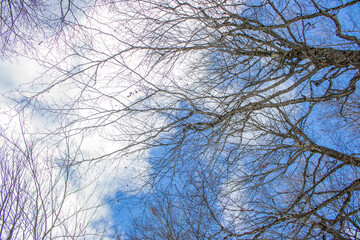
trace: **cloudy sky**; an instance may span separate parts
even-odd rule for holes
[[[62,201],[62,206],[59,210],[58,217],[63,219],[63,224],[59,227],[58,234],[64,234],[64,229],[71,234],[99,234],[104,232],[110,235],[114,226],[128,219],[128,210],[124,208],[122,199],[148,190],[141,188],[148,179],[147,174],[149,167],[147,160],[149,154],[148,150],[136,151],[136,147],[127,149],[124,154],[113,154],[105,159],[98,157],[118,151],[132,141],[131,137],[143,131],[142,122],[129,124],[130,118],[108,119],[107,121],[123,121],[121,125],[117,127],[113,124],[97,122],[107,113],[123,107],[119,104],[131,104],[143,95],[139,86],[119,75],[120,80],[112,81],[116,64],[98,66],[96,88],[89,88],[84,92],[86,101],[78,103],[71,111],[74,117],[65,116],[57,107],[67,108],[69,103],[78,97],[85,83],[80,79],[70,77],[61,84],[56,84],[65,78],[59,70],[81,64],[85,56],[99,60],[123,47],[110,36],[98,33],[104,31],[110,34],[116,29],[121,32],[120,25],[114,21],[114,13],[109,12],[107,8],[95,7],[86,13],[88,18],[79,17],[80,23],[84,29],[84,33],[77,32],[73,29],[67,29],[56,41],[56,48],[53,37],[42,40],[40,44],[36,44],[36,56],[39,62],[23,56],[0,61],[0,125],[1,135],[5,138],[0,142],[16,142],[24,148],[30,143],[34,143],[37,156],[36,163],[45,182],[41,183],[44,193],[53,181],[54,175],[58,177],[55,187],[59,199],[53,200],[57,202]],[[81,37],[88,37],[95,51],[68,58],[68,54],[74,51],[67,45]],[[34,97],[39,90],[43,93],[27,105],[26,97]],[[81,121],[81,117],[95,116],[99,112],[99,119],[90,117],[87,121]],[[57,62],[62,66],[46,69],[49,65]],[[108,133],[112,133],[120,138],[117,143]],[[89,130],[78,130],[89,126]],[[60,193],[67,194],[63,198]],[[97,50],[100,56],[94,54]],[[51,88],[45,87],[52,84]],[[83,39],[85,45],[87,40]],[[50,111],[54,107],[54,112]],[[120,227],[120,232],[124,230]]]
[[[166,64],[150,71],[144,63],[149,60],[146,51],[128,53],[123,51],[129,47],[126,42],[130,29],[127,23],[130,12],[119,5],[116,9],[100,5],[89,9],[78,17],[78,26],[67,26],[59,35],[39,37],[30,56],[20,56],[3,59],[0,63],[0,129],[5,142],[18,144],[24,149],[33,143],[36,156],[36,165],[43,180],[41,187],[44,196],[52,183],[57,196],[54,201],[60,206],[57,214],[63,223],[54,234],[87,234],[105,233],[110,235],[115,234],[114,227],[121,233],[125,230],[130,216],[129,207],[136,213],[135,207],[136,196],[141,196],[151,191],[145,184],[151,183],[149,176],[151,169],[148,159],[152,153],[147,145],[155,140],[153,129],[161,128],[166,122],[166,117],[150,112],[127,113],[127,108],[141,101],[148,107],[154,103],[143,101],[150,88],[154,90],[158,86],[168,87],[173,83],[173,79],[180,79],[177,86],[187,87],[191,85],[191,77],[183,75],[192,63],[187,60],[198,61],[200,56],[194,55],[188,58],[180,59],[170,69],[166,69]],[[166,94],[157,94],[155,103],[165,106],[174,104]],[[132,30],[146,28],[146,22],[134,20]],[[146,9],[146,5],[142,5],[141,9]],[[170,76],[165,76],[168,72],[172,72]],[[133,205],[124,205],[129,201]],[[121,56],[115,55],[122,51]]]
[[[279,112],[284,111],[295,122],[301,103],[307,104],[306,97],[313,97],[314,82],[309,73],[314,70],[310,57],[300,60],[298,73],[287,76],[287,68],[278,63],[278,59],[262,57],[258,60],[245,54],[233,57],[231,50],[246,44],[224,30],[211,19],[222,19],[225,11],[235,13],[241,9],[229,3],[228,10],[205,0],[203,7],[210,6],[205,14],[202,8],[185,4],[171,6],[178,1],[172,1],[162,9],[153,1],[143,1],[140,6],[137,1],[116,1],[112,3],[87,7],[82,6],[82,11],[73,12],[66,6],[61,6],[63,11],[53,11],[70,22],[64,25],[62,21],[45,23],[48,29],[30,34],[33,29],[27,30],[33,45],[27,52],[19,50],[19,56],[8,55],[0,63],[0,131],[2,145],[17,149],[24,157],[18,164],[25,167],[22,180],[28,195],[33,197],[27,214],[37,207],[37,200],[41,199],[44,229],[54,224],[53,236],[83,235],[97,239],[123,233],[126,228],[131,212],[141,211],[134,206],[138,199],[152,192],[155,173],[166,175],[168,170],[177,169],[177,160],[187,162],[185,171],[196,170],[210,166],[211,161],[222,166],[220,162],[237,154],[242,143],[245,151],[249,145],[249,157],[242,162],[230,163],[235,170],[229,173],[222,186],[224,192],[231,192],[226,199],[216,199],[226,208],[234,208],[233,212],[224,210],[225,221],[231,226],[232,219],[231,213],[236,212],[243,201],[238,179],[243,178],[242,165],[248,159],[256,173],[259,163],[255,150],[271,142],[273,128],[280,133],[289,127]],[[308,40],[312,45],[329,46],[338,44],[336,34],[325,29],[328,23],[319,23],[318,33],[312,29],[313,25],[303,23],[302,29],[311,36]],[[197,45],[218,44],[219,39],[227,38],[230,53],[219,54],[217,50],[201,51],[187,51],[188,46],[197,49]],[[318,109],[314,117],[306,117],[311,127],[311,137],[321,132],[320,123],[311,123],[322,114]],[[270,158],[269,162],[274,164],[263,164],[259,170],[268,168],[269,174],[279,168],[280,160]],[[263,104],[265,98],[274,106],[256,110],[254,103]],[[300,105],[290,104],[284,107],[276,104],[298,98]],[[262,51],[275,51],[272,46],[259,46],[262,39],[254,43]],[[179,153],[180,157],[167,155],[159,149],[168,143],[162,150],[176,146],[168,153]],[[326,91],[325,84],[314,89],[319,96]],[[321,138],[318,143],[331,145],[329,136]],[[301,87],[295,83],[304,76],[308,77]],[[339,77],[333,80],[341,89],[343,80]],[[325,78],[328,73],[323,73],[319,70],[316,77]],[[151,163],[151,159],[160,159],[156,168]],[[150,51],[149,46],[164,50],[168,55],[158,50]],[[279,67],[284,67],[267,73],[263,70]],[[204,16],[199,22],[191,14]],[[150,31],[151,37],[144,36],[145,30]],[[228,70],[227,63],[233,64],[234,69]],[[172,48],[179,48],[180,54],[174,53]],[[239,63],[245,62],[250,65],[254,63],[250,68]],[[350,71],[343,76],[351,76],[355,71]],[[233,18],[236,33],[237,20]],[[212,72],[213,68],[225,73]],[[248,37],[250,48],[254,47]],[[239,111],[244,105],[245,113]],[[279,53],[288,50],[285,46]],[[327,37],[333,33],[333,40]],[[154,20],[161,17],[163,22]],[[295,26],[297,34],[302,35]],[[197,154],[196,149],[204,151]],[[197,5],[203,1],[194,1]],[[168,18],[174,20],[174,26]]]

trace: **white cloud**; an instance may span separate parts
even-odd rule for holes
[[[77,56],[62,61],[40,76],[38,70],[44,69],[32,61],[20,60],[15,64],[2,63],[7,72],[0,75],[9,82],[2,89],[10,91],[21,85],[20,92],[28,96],[49,84],[54,85],[35,98],[32,104],[37,104],[35,109],[30,105],[20,112],[8,98],[23,99],[17,92],[4,92],[1,101],[1,110],[4,114],[0,121],[2,133],[15,139],[21,138],[23,129],[27,141],[36,141],[42,148],[35,164],[39,171],[42,181],[40,186],[45,196],[56,179],[56,185],[49,196],[45,208],[49,207],[49,222],[56,221],[56,226],[52,231],[52,237],[70,235],[88,235],[87,239],[91,239],[91,234],[98,238],[97,234],[102,231],[109,234],[112,221],[109,207],[103,202],[107,197],[112,196],[119,190],[132,195],[141,190],[145,182],[149,181],[148,171],[150,167],[147,161],[149,150],[140,150],[144,145],[133,146],[123,152],[104,157],[103,156],[117,151],[135,142],[140,142],[151,136],[151,133],[143,134],[155,125],[162,126],[165,120],[158,116],[138,113],[135,117],[127,113],[126,107],[144,97],[145,93],[141,83],[129,79],[113,69],[120,67],[115,59],[99,65],[96,82],[90,82],[76,75],[62,82],[62,70],[72,65],[81,64],[84,56],[95,59],[103,58],[121,49],[122,45],[114,41],[114,36],[106,35],[98,30],[109,33],[120,26],[118,22],[111,23],[113,14],[100,7],[90,19],[84,19],[87,33],[73,41],[81,41],[76,44],[92,44],[101,54]],[[64,47],[64,54],[48,53],[51,47],[44,42],[38,49],[44,64],[48,66],[56,58],[60,59],[72,51],[60,39],[57,43],[59,48]],[[69,115],[63,115],[61,111],[48,111],[48,104],[57,107],[69,108]],[[69,168],[58,166],[68,161],[76,163]],[[89,42],[81,37],[92,36]],[[80,100],[73,105],[69,104],[77,98]],[[64,174],[64,170],[69,171],[69,179]],[[43,135],[49,131],[56,134]],[[134,62],[133,67],[140,65]],[[63,124],[63,128],[56,124]],[[44,110],[39,111],[38,106]]]
[[[204,56],[200,52],[189,53],[182,58],[178,58],[170,68],[164,62],[149,68],[148,62],[152,60],[146,51],[128,52],[119,53],[130,47],[127,41],[130,35],[142,34],[147,22],[140,18],[130,23],[131,13],[125,8],[112,9],[105,5],[97,7],[88,13],[88,17],[81,19],[81,27],[66,28],[64,34],[56,40],[57,48],[48,38],[39,46],[38,57],[49,70],[38,76],[36,69],[43,69],[32,62],[22,62],[7,68],[11,84],[23,84],[36,78],[34,90],[45,89],[37,98],[37,106],[43,105],[44,111],[37,112],[27,107],[24,117],[26,128],[30,138],[35,133],[44,133],[50,129],[53,133],[43,138],[44,150],[41,156],[42,162],[38,162],[39,166],[47,166],[55,176],[65,169],[53,167],[68,160],[72,163],[68,170],[71,174],[67,182],[65,177],[59,180],[56,191],[60,193],[66,184],[70,193],[64,200],[59,218],[65,222],[58,228],[79,233],[84,230],[85,226],[80,227],[80,223],[89,221],[97,222],[104,220],[111,226],[110,207],[104,204],[104,200],[118,191],[123,191],[130,194],[139,191],[144,184],[150,180],[151,167],[148,161],[149,149],[157,138],[156,132],[168,124],[168,118],[155,111],[141,111],[145,109],[158,108],[169,109],[176,108],[185,94],[193,95],[192,101],[210,112],[220,113],[225,110],[218,108],[220,103],[203,97],[212,94],[222,96],[236,91],[236,87],[225,90],[216,88],[209,92],[197,85],[198,79],[207,76],[191,75],[191,61],[201,61]],[[8,134],[21,134],[18,130],[19,122],[13,116],[17,114],[4,97],[1,107],[3,112],[7,112],[9,118],[3,118],[1,124]],[[96,233],[101,225],[86,225],[87,233]],[[148,6],[131,5],[141,11],[156,11]],[[184,41],[189,38],[190,31],[181,36]],[[57,161],[47,159],[47,152],[52,152],[51,157]],[[126,24],[139,24],[131,28]],[[146,98],[150,94],[156,94],[150,99]],[[239,192],[234,192],[234,197],[238,198]],[[197,30],[203,26],[193,25]],[[181,87],[188,92],[180,92]],[[49,175],[44,170],[44,177]],[[222,14],[214,11],[215,15]],[[53,87],[43,88],[49,85]]]

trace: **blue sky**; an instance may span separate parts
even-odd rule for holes
[[[223,128],[213,127],[203,131],[199,130],[218,120],[218,116],[236,107],[230,95],[237,96],[239,88],[245,86],[239,79],[245,75],[240,70],[226,71],[222,77],[230,78],[216,86],[217,75],[201,68],[191,69],[197,63],[201,63],[225,58],[222,64],[232,64],[244,59],[231,56],[193,52],[151,66],[146,64],[153,60],[147,51],[124,51],[127,47],[127,35],[132,27],[137,31],[147,27],[146,23],[140,20],[133,20],[134,26],[126,26],[126,18],[121,18],[116,11],[104,6],[99,6],[88,13],[88,17],[78,18],[83,28],[65,28],[64,34],[43,39],[34,57],[43,62],[48,70],[25,58],[13,59],[11,64],[7,59],[0,63],[0,107],[2,116],[0,121],[3,133],[16,137],[22,134],[19,127],[23,122],[28,141],[37,141],[41,158],[39,165],[54,164],[50,159],[55,159],[57,168],[62,162],[70,163],[70,178],[59,181],[59,187],[67,185],[70,195],[64,200],[63,217],[71,216],[66,224],[71,225],[85,219],[91,222],[88,232],[106,231],[108,226],[118,226],[122,233],[128,226],[129,216],[141,214],[144,206],[136,201],[145,196],[151,197],[151,187],[141,188],[146,183],[153,183],[151,178],[157,169],[163,173],[160,186],[180,184],[183,179],[167,170],[179,169],[185,179],[189,177],[186,173],[190,168],[194,173],[201,170],[208,171],[208,162],[215,162],[217,167],[225,167],[229,159],[236,161],[241,152],[238,148],[240,138],[236,124],[246,117],[239,113]],[[358,139],[339,127],[336,132],[325,132],[328,125],[338,126],[337,119],[330,123],[322,118],[328,105],[322,104],[308,119],[308,135],[320,144],[349,153],[359,152]],[[21,94],[30,96],[40,89],[45,89],[28,107],[17,112],[11,99],[25,99],[13,91],[20,90]],[[308,28],[309,44],[318,44],[326,40],[335,44],[339,39],[331,32],[332,39],[326,35],[327,31],[317,31]],[[341,22],[350,35],[358,36],[359,19],[352,23],[342,11],[339,15]],[[257,137],[265,143],[267,139],[249,128],[243,133],[242,145],[258,143],[247,138]],[[240,103],[238,107],[260,99],[268,94],[263,92],[263,96],[251,96],[252,86],[244,92],[251,97]],[[271,121],[262,117],[263,113],[254,111],[252,117],[265,125]],[[332,79],[340,88],[351,74]],[[226,139],[213,133],[214,129],[220,131],[233,131]],[[357,4],[350,13],[350,17],[358,14],[359,9]],[[299,93],[292,91],[281,97],[292,98]],[[323,93],[328,85],[324,83],[315,91]],[[257,156],[244,157],[244,162],[252,162]],[[226,179],[234,180],[243,173],[238,172]],[[317,79],[327,74],[327,69],[312,78]],[[290,80],[277,89],[285,88],[294,82]],[[198,83],[197,79],[207,79],[207,86],[202,82]],[[152,163],[164,163],[156,169]],[[189,110],[197,112],[187,118]],[[177,143],[186,140],[181,149]],[[78,217],[72,214],[84,209]],[[309,86],[302,93],[310,94]],[[216,69],[220,65],[217,61],[212,67]],[[128,9],[119,8],[126,15]],[[60,168],[57,173],[63,173],[65,168]],[[165,129],[165,133],[155,135]],[[83,229],[72,229],[76,232]],[[223,142],[225,147],[220,150]]]

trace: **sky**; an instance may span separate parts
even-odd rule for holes
[[[140,32],[147,24],[141,19],[133,20],[131,27],[126,24],[131,15],[126,9],[116,9],[126,14],[121,16],[114,10],[100,5],[87,11],[85,15],[78,18],[81,28],[69,26],[64,28],[64,33],[42,39],[36,47],[37,62],[25,57],[18,57],[0,62],[0,132],[7,143],[16,142],[23,148],[34,143],[37,156],[36,161],[42,179],[50,179],[42,184],[45,192],[51,184],[55,184],[55,205],[62,206],[57,215],[63,222],[54,233],[60,235],[67,231],[90,236],[97,233],[116,234],[115,227],[122,234],[128,225],[128,217],[139,212],[131,203],[136,203],[141,196],[151,193],[152,189],[143,186],[151,181],[152,167],[149,159],[158,157],[162,152],[151,151],[151,145],[156,143],[159,138],[171,137],[177,127],[159,137],[155,135],[154,129],[160,129],[168,123],[166,107],[179,106],[186,109],[186,101],[179,101],[186,92],[178,92],[179,88],[186,89],[207,112],[220,113],[225,110],[219,107],[218,99],[203,96],[220,96],[237,92],[239,86],[221,86],[212,88],[212,93],[205,92],[196,85],[197,79],[202,77],[212,79],[209,73],[203,71],[204,75],[193,77],[191,70],[191,66],[206,60],[203,55],[192,53],[177,58],[170,67],[165,62],[150,69],[148,64],[152,59],[146,51],[128,52],[127,34],[132,29]],[[159,114],[155,111],[145,111],[139,106],[151,108],[164,107],[163,114]],[[295,96],[295,91],[280,97],[290,99]],[[257,134],[248,132],[243,137],[251,139]],[[241,200],[240,192],[234,192],[232,198]],[[28,106],[25,96],[35,96]],[[256,117],[266,125],[266,120],[259,113]],[[194,116],[187,121],[196,123],[199,116]],[[290,81],[280,86],[275,90],[288,87]],[[144,97],[151,93],[155,95],[149,101]],[[129,106],[136,108],[136,113],[128,111]],[[235,175],[229,178],[229,183],[239,176]],[[190,36],[185,34],[178,37],[185,39]],[[250,102],[258,97],[254,97],[246,101]],[[190,26],[197,30],[200,26]],[[169,92],[161,91],[161,87]]]
[[[60,176],[60,180],[56,184],[56,188],[59,193],[63,192],[66,186],[66,197],[62,199],[60,193],[56,202],[63,200],[59,215],[64,221],[64,228],[59,227],[58,234],[63,234],[64,229],[69,232],[82,233],[83,229],[78,225],[90,223],[86,228],[86,233],[89,237],[103,231],[109,235],[115,234],[112,228],[117,227],[121,233],[124,229],[116,225],[120,222],[128,221],[129,214],[127,210],[119,200],[119,195],[122,191],[128,198],[141,191],[147,192],[147,189],[139,189],[147,179],[146,173],[149,167],[147,162],[148,150],[136,153],[129,152],[119,157],[111,157],[104,161],[80,162],[84,159],[93,159],[121,148],[121,143],[116,144],[110,139],[106,140],[103,136],[106,131],[113,132],[112,127],[104,127],[82,132],[76,132],[76,136],[71,136],[71,129],[81,128],[83,123],[74,124],[69,129],[62,128],[73,119],[65,117],[61,114],[48,112],[47,104],[66,104],[66,100],[71,100],[79,93],[77,88],[70,85],[75,82],[56,85],[42,94],[34,104],[21,109],[25,99],[23,95],[28,96],[52,82],[57,76],[55,71],[47,71],[41,64],[26,57],[18,57],[0,61],[0,133],[7,138],[9,142],[17,142],[23,147],[32,142],[36,143],[35,151],[39,152],[36,164],[42,171],[42,176],[50,181],[45,181],[43,186],[44,192],[54,176]],[[123,101],[129,103],[143,94],[129,83],[124,82],[116,89],[102,85],[104,81],[98,81],[97,88],[104,92],[88,91],[88,97],[92,95],[98,97],[121,92]],[[50,62],[59,57],[65,57],[70,50],[66,45],[67,39],[58,38],[57,47],[51,52],[54,43],[50,40],[45,40],[37,46],[37,55],[41,60]],[[107,9],[99,7],[95,12],[89,12],[90,20],[81,17],[81,24],[89,28],[87,36],[95,36],[97,31],[93,32],[90,28],[112,31],[112,28],[104,29],[107,21],[111,21],[111,13],[106,14]],[[108,39],[102,35],[92,42],[97,49],[107,53],[107,48],[115,46],[112,39]],[[117,103],[112,102],[104,96],[104,101],[91,102],[84,105],[93,104],[99,109],[113,110]],[[80,104],[77,114],[90,115],[92,110]],[[65,65],[78,64],[83,59],[75,57],[61,63]],[[73,162],[66,175],[62,166],[65,161]],[[122,129],[122,141],[124,145],[128,140],[125,134],[133,129]],[[112,74],[111,69],[102,69],[100,78]]]
[[[114,52],[121,51],[128,46],[119,44],[119,35],[125,39],[128,28],[120,18],[116,23],[117,13],[110,8],[98,6],[86,13],[87,17],[79,17],[81,29],[72,28],[64,29],[64,35],[46,38],[36,45],[35,61],[25,55],[0,61],[0,132],[9,142],[16,142],[23,148],[35,142],[35,151],[38,155],[36,162],[44,179],[52,179],[43,183],[44,195],[50,184],[54,183],[57,194],[56,204],[62,204],[59,215],[65,222],[55,233],[63,235],[65,231],[81,234],[85,231],[81,224],[89,223],[85,230],[88,235],[104,232],[109,235],[115,235],[124,232],[129,223],[129,217],[141,211],[134,208],[137,199],[152,190],[142,186],[150,181],[151,167],[148,160],[151,155],[157,154],[141,144],[129,147],[133,141],[140,142],[152,137],[151,128],[160,127],[166,123],[166,118],[155,113],[140,113],[135,116],[125,114],[111,115],[114,111],[123,111],[123,105],[130,105],[137,102],[147,94],[145,88],[154,85],[170,86],[174,78],[182,78],[183,72],[187,71],[189,62],[185,59],[177,62],[171,78],[164,78],[160,69],[152,71],[152,75],[147,77],[153,82],[134,80],[131,74],[122,72],[123,65],[126,57],[126,68],[143,73],[148,71],[138,59],[146,59],[145,51],[134,54],[125,54],[120,58],[107,60],[95,67],[88,63],[90,59],[94,61],[111,56]],[[82,68],[75,68],[69,72],[69,78],[63,81],[62,69],[69,69],[82,63],[84,68],[95,68],[93,83],[80,75]],[[159,94],[156,100],[164,105],[171,104],[166,96]],[[59,107],[69,108],[70,116],[55,110]],[[191,85],[189,78],[183,77],[184,81],[177,81],[185,86]],[[74,106],[70,106],[76,97],[82,98]],[[30,103],[25,99],[30,96],[35,96]],[[71,42],[79,48],[72,50]],[[67,56],[75,50],[78,54]],[[90,44],[93,51],[86,51]],[[144,27],[140,20],[138,28]],[[67,162],[70,167],[62,167]],[[103,156],[110,154],[105,160]]]

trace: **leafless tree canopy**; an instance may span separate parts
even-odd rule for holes
[[[29,102],[34,100],[45,101],[43,96],[61,86],[69,87],[72,92],[59,102],[47,103],[47,110],[67,117],[63,124],[71,136],[84,135],[96,132],[115,148],[99,156],[82,159],[77,164],[101,162],[116,159],[121,163],[122,159],[135,154],[134,164],[144,159],[150,163],[151,169],[147,169],[136,177],[151,176],[145,181],[150,187],[143,215],[135,217],[133,227],[127,236],[132,239],[358,239],[360,235],[360,218],[359,93],[357,88],[360,75],[359,1],[293,0],[284,1],[190,0],[186,1],[172,0],[155,1],[129,0],[125,1],[100,2],[99,7],[108,14],[99,20],[96,8],[85,16],[91,24],[80,22],[77,29],[81,41],[70,41],[66,49],[70,52],[49,69],[54,79],[39,94],[30,96]]]
[[[112,234],[111,227],[102,228],[101,223],[103,219],[95,218],[98,222],[98,226],[93,226],[95,210],[100,207],[98,203],[88,206],[83,200],[80,206],[76,203],[81,201],[77,194],[89,190],[84,187],[81,189],[74,187],[74,181],[71,180],[74,169],[69,168],[70,163],[77,157],[68,151],[75,146],[71,146],[61,150],[64,154],[57,154],[50,150],[36,139],[35,135],[31,135],[32,141],[28,140],[29,136],[23,128],[22,135],[14,133],[9,136],[4,134],[4,129],[0,128],[0,206],[0,239],[10,240],[15,239],[33,240],[42,239],[104,239]]]
[[[34,50],[45,42],[53,42],[50,44],[55,45],[63,30],[67,26],[78,25],[78,18],[81,18],[83,11],[92,7],[92,2],[79,0],[75,1],[31,0],[0,0],[0,40],[1,58],[10,58],[17,54],[34,55]]]
[[[65,175],[62,171],[57,173],[56,169],[48,169],[51,167],[41,164],[42,159],[38,154],[34,152],[34,146],[29,145],[25,147],[18,141],[9,139],[1,133],[1,140],[2,145],[0,149],[1,153],[0,163],[1,167],[0,178],[0,239],[49,239],[62,236],[73,235],[66,228],[66,220],[61,215],[62,208],[65,200],[68,196],[68,189],[60,187],[62,177]]]
[[[349,239],[359,237],[359,171],[358,140],[351,136],[359,127],[357,119],[357,83],[359,79],[360,55],[359,48],[358,25],[353,18],[359,7],[358,1],[339,2],[309,1],[169,1],[157,4],[153,2],[140,2],[148,8],[142,8],[134,15],[146,22],[143,35],[134,35],[134,40],[127,43],[131,49],[148,50],[149,60],[171,71],[176,71],[177,62],[188,57],[190,62],[188,75],[182,78],[186,85],[174,77],[169,85],[154,84],[151,93],[171,99],[170,103],[158,103],[145,109],[164,116],[168,121],[161,131],[172,133],[156,140],[162,156],[152,159],[155,172],[171,179],[170,183],[175,184],[182,171],[190,171],[195,174],[186,177],[188,183],[198,187],[198,207],[190,208],[176,203],[194,198],[184,187],[182,192],[175,189],[165,195],[173,194],[176,200],[171,204],[165,199],[161,213],[151,206],[149,213],[157,224],[136,224],[140,238],[151,239],[188,239],[180,234],[183,230],[194,238],[270,238],[294,239],[320,238]],[[200,236],[189,230],[194,224],[186,221],[188,214],[196,221],[217,224],[217,229],[200,223],[204,235]],[[201,184],[197,182],[198,171],[203,171]],[[200,189],[203,184],[207,189],[213,193],[203,193]],[[206,214],[197,214],[200,207],[206,208]],[[130,111],[140,111],[137,106],[130,106]],[[214,178],[219,179],[218,183],[209,180]],[[159,229],[171,235],[166,237]],[[215,198],[218,204],[210,204]],[[173,216],[171,223],[165,221]]]

